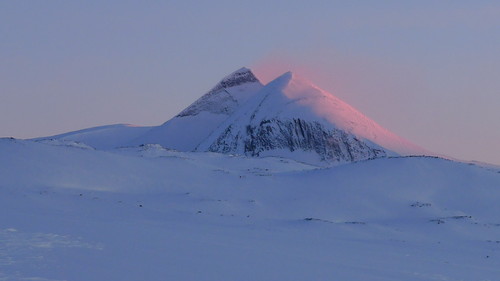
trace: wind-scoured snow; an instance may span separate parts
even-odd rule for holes
[[[251,158],[212,153],[178,152],[156,145],[147,145],[103,151],[47,142],[0,139],[0,280],[353,280],[496,280],[500,273],[500,170],[432,157],[403,157],[374,159],[323,169],[282,158]]]

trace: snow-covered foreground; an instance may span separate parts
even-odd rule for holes
[[[145,146],[104,152],[70,142],[40,142],[0,139],[0,280],[370,280],[500,280],[500,174],[497,169],[427,157],[383,158],[323,169],[279,158],[247,158],[207,153],[184,153],[165,150],[157,146]]]

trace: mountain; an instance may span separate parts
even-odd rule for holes
[[[264,86],[248,68],[241,68],[225,77],[209,91],[173,118],[158,126],[142,127],[127,125],[114,125],[92,128],[40,139],[51,139],[81,142],[97,149],[113,149],[126,146],[136,146],[146,144],[158,144],[166,148],[182,151],[206,151],[242,155],[255,157],[278,156],[322,166],[390,156],[413,155],[429,155],[430,153],[392,133],[333,95],[319,88],[308,81],[290,72],[286,73]]]
[[[250,69],[245,68],[241,68],[222,79],[218,84],[200,98],[177,115],[160,126],[155,127],[133,141],[134,144],[139,144],[152,143],[159,144],[165,147],[182,151],[192,151],[214,130],[226,119],[251,97],[260,90],[263,86]]]
[[[222,153],[239,154],[249,156],[279,156],[314,163],[342,163],[395,155],[422,155],[428,153],[417,146],[385,129],[355,109],[331,94],[319,88],[308,81],[292,73],[288,72],[272,81],[223,123],[202,143],[197,147],[197,151],[209,151]]]

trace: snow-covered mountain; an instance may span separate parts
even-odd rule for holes
[[[255,156],[280,156],[313,163],[319,162],[342,163],[387,156],[402,155],[422,155],[427,154],[424,150],[385,129],[355,109],[331,94],[317,87],[306,80],[288,71],[267,85],[220,126],[201,144],[197,147],[197,151],[207,151]]]
[[[381,157],[401,155],[429,155],[426,151],[383,128],[375,122],[333,95],[319,88],[306,80],[291,73],[285,73],[264,87],[249,68],[241,68],[224,78],[208,92],[173,118],[159,126],[149,127],[141,127],[126,125],[116,125],[93,128],[68,133],[48,138],[82,142],[98,149],[112,149],[125,146],[135,146],[143,144],[159,144],[163,147],[180,151],[206,151],[253,156],[278,156],[320,165],[343,163]]]
[[[145,144],[150,143],[159,144],[165,147],[182,151],[192,151],[214,130],[253,95],[259,91],[262,87],[262,85],[249,68],[241,68],[222,79],[222,80],[207,93],[170,120],[159,126],[154,127],[143,135],[133,140],[133,144]]]

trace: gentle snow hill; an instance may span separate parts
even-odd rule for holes
[[[134,191],[146,192],[161,189],[173,183],[180,188],[199,183],[200,178],[211,178],[214,174],[246,170],[258,173],[283,172],[296,170],[313,169],[318,167],[296,162],[292,160],[276,158],[267,158],[260,161],[251,158],[223,155],[211,153],[185,153],[166,149],[158,145],[144,145],[136,147],[124,147],[119,149],[107,151],[94,150],[79,143],[64,141],[31,141],[0,138],[0,152],[1,158],[0,175],[1,183],[5,186],[41,186],[55,188],[67,188],[91,190],[116,191],[127,192]],[[219,167],[224,164],[229,165],[223,169]],[[159,180],[159,174],[166,175]]]
[[[344,280],[397,281],[452,280],[497,280],[500,272],[500,170],[431,157],[381,158],[321,169],[281,158],[249,158],[210,153],[188,153],[169,150],[157,145],[147,145],[107,151],[93,150],[71,142],[40,142],[0,138],[0,280]]]
[[[114,125],[109,125],[90,128],[66,133],[52,136],[36,138],[32,140],[52,140],[69,141],[83,143],[96,149],[105,150],[130,145],[130,141],[142,135],[151,129],[151,127],[126,124],[118,124]]]
[[[208,92],[173,118],[160,126],[155,127],[133,141],[133,144],[159,144],[165,147],[182,151],[192,151],[215,129],[226,119],[251,97],[262,88],[262,85],[249,68],[241,68],[222,79],[221,81]]]
[[[210,151],[222,153],[233,153],[251,156],[280,156],[312,163],[343,163],[379,157],[398,155],[425,155],[429,152],[392,133],[333,95],[315,86],[306,80],[289,72],[272,81],[230,117],[201,144],[197,147],[197,151]]]

